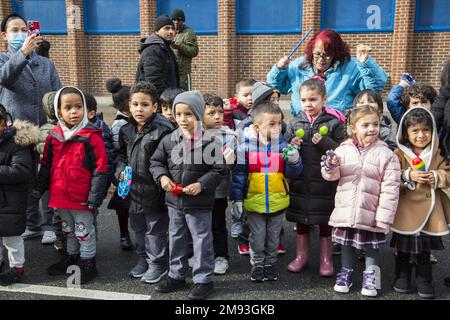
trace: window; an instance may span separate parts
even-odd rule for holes
[[[13,11],[24,17],[27,20],[36,20],[40,22],[41,34],[63,34],[67,33],[66,6],[66,0],[12,0],[12,7]]]
[[[415,28],[416,31],[441,31],[450,30],[450,17],[448,13],[450,9],[450,2],[447,0],[437,0],[429,1],[417,0],[416,3]]]
[[[218,0],[158,0],[158,6],[157,15],[167,14],[167,15],[171,16],[173,10],[177,8],[184,10],[185,16],[186,24],[193,29],[194,32],[199,35],[217,34],[218,30]]]
[[[331,28],[338,32],[372,33],[377,32],[393,32],[395,13],[395,0],[322,0],[321,29]]]
[[[238,0],[236,5],[237,9],[236,16],[236,29],[238,34],[277,34],[302,33],[302,0]]]
[[[84,0],[85,32],[89,34],[140,34],[140,21],[139,0]]]

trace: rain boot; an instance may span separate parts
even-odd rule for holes
[[[320,275],[326,277],[328,277],[334,275],[333,261],[332,256],[332,244],[331,237],[320,237]]]
[[[288,265],[287,270],[291,272],[299,272],[308,264],[309,256],[309,234],[297,234],[296,237],[296,258]]]

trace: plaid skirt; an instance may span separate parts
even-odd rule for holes
[[[423,251],[440,250],[444,249],[443,241],[441,236],[431,236],[423,233],[419,233],[414,235],[404,235],[393,232],[390,244],[390,247],[396,248],[398,251],[415,254],[421,253]]]
[[[378,233],[359,229],[351,228],[342,228],[338,227],[333,229],[332,236],[332,241],[340,244],[346,246],[351,246],[361,250],[370,247],[368,248],[378,249],[382,247],[386,246],[386,235],[383,233]]]

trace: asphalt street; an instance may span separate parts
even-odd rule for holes
[[[308,300],[312,299],[325,300],[345,300],[374,299],[363,297],[360,293],[364,263],[355,261],[354,283],[349,294],[340,294],[333,291],[335,277],[325,278],[319,276],[318,233],[315,228],[311,234],[312,246],[310,263],[307,269],[297,274],[289,273],[286,269],[287,264],[293,259],[295,252],[295,233],[292,223],[286,222],[284,239],[287,249],[287,254],[279,256],[277,267],[279,274],[279,281],[273,282],[253,283],[250,279],[250,265],[248,256],[240,256],[237,251],[237,241],[229,237],[229,249],[231,258],[230,267],[226,275],[215,277],[215,292],[209,299],[230,300]],[[137,259],[134,251],[127,252],[120,250],[117,218],[114,211],[106,209],[106,200],[100,210],[98,221],[98,231],[97,264],[99,275],[92,283],[82,286],[82,289],[89,289],[132,294],[149,295],[152,300],[180,300],[187,299],[189,286],[185,289],[177,292],[166,294],[157,293],[154,289],[155,285],[144,284],[137,279],[129,279],[128,273],[134,265]],[[25,240],[26,254],[25,283],[34,285],[53,286],[64,288],[66,284],[66,276],[51,277],[46,274],[46,267],[58,259],[58,255],[52,245],[42,245],[39,238]],[[391,287],[394,275],[394,251],[386,247],[381,253],[382,289],[377,299],[398,300],[404,299],[408,300],[421,299],[415,293],[406,295],[395,293]],[[450,262],[449,248],[439,252],[435,252],[438,262],[433,269],[435,290],[437,299],[450,299],[450,288],[443,286],[443,279],[450,274],[449,266]],[[15,293],[0,291],[0,300],[18,299],[23,300],[48,299],[73,299],[74,297],[58,297],[41,294]],[[339,268],[340,262],[339,256],[334,256],[335,269]],[[446,247],[450,247],[450,237],[446,236],[444,242]],[[188,284],[193,282],[189,273]]]

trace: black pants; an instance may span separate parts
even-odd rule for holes
[[[228,203],[227,198],[222,198],[218,199],[215,199],[214,207],[212,213],[212,223],[213,241],[213,245],[215,257],[224,257],[229,259],[228,250],[228,231],[227,233],[225,214]]]

